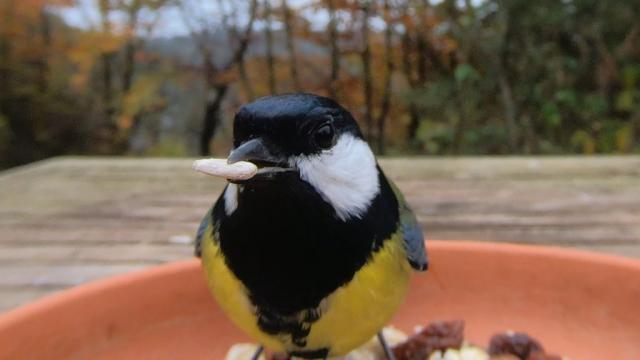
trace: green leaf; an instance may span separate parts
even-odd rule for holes
[[[578,130],[571,137],[570,141],[573,146],[580,147],[582,152],[586,154],[594,154],[596,147],[594,138],[590,134],[583,130]]]
[[[557,127],[557,126],[561,125],[562,121],[562,117],[558,108],[555,103],[551,102],[545,102],[542,107],[541,111],[543,116],[546,121],[547,125],[553,128]]]
[[[555,94],[555,99],[560,103],[573,109],[578,108],[578,98],[576,92],[572,89],[559,89]]]
[[[631,124],[626,124],[628,125],[623,126],[617,130],[615,134],[616,150],[619,152],[630,152],[633,147],[633,129]]]
[[[640,79],[640,65],[628,65],[623,68],[622,73],[622,77],[624,84],[625,88],[629,89],[634,88]]]
[[[640,98],[638,91],[634,90],[624,90],[619,93],[616,98],[615,102],[615,106],[616,110],[621,111],[632,111],[634,107],[636,98]]]
[[[457,66],[454,72],[454,76],[457,82],[463,82],[467,80],[475,80],[479,78],[479,74],[471,65],[467,64],[462,64]]]

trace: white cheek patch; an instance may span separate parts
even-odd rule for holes
[[[236,209],[238,205],[238,186],[233,183],[229,183],[226,189],[224,194],[224,198],[225,212],[227,216],[230,216]]]
[[[375,158],[367,143],[348,134],[347,134],[340,137],[334,147],[317,155],[305,156],[291,158],[290,162],[298,168],[302,179],[311,184],[322,197],[326,201],[333,206],[339,219],[345,221],[351,218],[361,218],[366,212],[372,201],[379,192],[379,181]]]

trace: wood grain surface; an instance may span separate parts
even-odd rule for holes
[[[202,216],[218,195],[225,183],[191,171],[191,159],[76,158],[65,157],[48,160],[0,173],[0,312],[56,291],[92,280],[192,256],[193,236]],[[404,192],[416,212],[428,238],[438,239],[492,241],[568,246],[640,258],[640,157],[465,157],[461,158],[391,158],[381,160],[382,167]]]

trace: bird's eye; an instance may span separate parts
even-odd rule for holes
[[[314,136],[314,140],[317,146],[323,149],[328,149],[332,147],[334,143],[334,138],[335,132],[333,126],[329,124],[324,124],[315,131]]]

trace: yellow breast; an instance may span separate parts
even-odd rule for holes
[[[343,355],[371,338],[388,322],[402,302],[407,290],[411,271],[402,242],[401,235],[397,234],[390,238],[355,275],[349,283],[339,288],[321,302],[321,317],[312,323],[305,348],[301,348],[293,344],[289,336],[274,336],[264,333],[257,325],[256,309],[247,297],[247,291],[243,285],[233,274],[227,266],[218,246],[212,239],[203,239],[202,261],[209,287],[220,306],[235,324],[268,348],[277,351],[291,351],[311,349],[329,348],[331,356]]]

